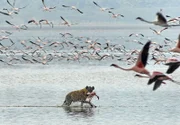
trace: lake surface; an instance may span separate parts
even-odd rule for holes
[[[179,98],[180,94],[180,86],[169,81],[161,86],[157,91],[152,91],[153,85],[147,86],[147,79],[134,78],[135,72],[126,72],[109,66],[113,63],[116,63],[125,67],[131,67],[133,65],[127,65],[126,62],[121,62],[116,59],[94,60],[80,60],[80,62],[76,61],[56,60],[48,63],[48,65],[24,63],[17,62],[10,66],[5,64],[1,63],[0,81],[0,121],[2,125],[65,125],[69,124],[78,125],[82,124],[89,125],[152,125],[179,125],[180,121],[180,102]],[[135,49],[141,49],[143,46],[136,43],[128,42],[125,40],[138,39],[145,43],[149,38],[158,43],[163,43],[164,36],[176,41],[179,32],[179,28],[169,29],[161,34],[163,36],[158,36],[154,34],[149,29],[149,24],[145,28],[131,27],[108,27],[107,29],[102,27],[93,27],[96,29],[88,28],[57,29],[54,31],[46,29],[40,31],[31,29],[28,31],[24,31],[24,35],[17,31],[11,36],[16,44],[16,49],[23,49],[17,41],[24,39],[33,39],[32,36],[48,37],[48,39],[54,39],[59,40],[63,39],[57,34],[60,32],[69,32],[76,36],[84,36],[99,40],[102,44],[106,44],[104,39],[109,39],[114,44],[120,44],[125,45],[128,50]],[[90,108],[87,106],[80,108],[78,102],[69,107],[65,108],[61,107],[67,93],[74,90],[81,89],[88,85],[91,86],[95,86],[95,90],[100,99],[94,98],[92,101],[98,108]],[[162,64],[158,65],[154,65],[152,61],[149,60],[149,65],[147,65],[147,69],[151,71],[157,71],[166,72],[167,67]],[[129,38],[130,33],[142,33],[147,37],[143,38]],[[179,76],[180,74],[179,69],[172,74],[173,79],[180,81]],[[53,51],[49,48],[45,48],[47,52],[51,53]],[[60,51],[72,52],[72,49],[66,49]],[[1,57],[4,59],[9,59],[6,57]],[[15,51],[15,47],[11,49]],[[111,53],[109,52],[101,52],[104,53]],[[73,41],[76,43],[79,41]]]

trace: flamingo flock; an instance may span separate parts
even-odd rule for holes
[[[120,37],[112,39],[104,38],[96,38],[84,36],[77,36],[70,32],[60,32],[55,35],[58,35],[58,39],[53,39],[45,37],[43,38],[40,36],[33,36],[27,39],[18,39],[15,43],[12,36],[13,32],[6,30],[1,30],[0,35],[0,52],[1,56],[0,62],[5,65],[14,66],[20,64],[37,64],[48,65],[56,63],[67,62],[73,62],[82,63],[83,61],[87,62],[94,61],[98,62],[107,60],[109,62],[115,61],[122,62],[128,65],[135,65],[130,68],[124,68],[114,63],[109,65],[111,66],[125,71],[133,71],[139,73],[134,76],[141,78],[149,78],[147,84],[150,85],[154,83],[153,90],[157,90],[161,85],[166,80],[179,84],[180,83],[172,79],[168,74],[175,73],[180,65],[180,60],[178,57],[177,53],[180,54],[180,34],[179,34],[177,42],[163,36],[162,34],[171,28],[180,26],[179,21],[180,21],[180,17],[176,17],[164,16],[162,12],[156,12],[157,20],[153,21],[148,21],[141,17],[135,18],[134,21],[141,21],[146,23],[149,25],[153,24],[164,28],[160,30],[154,29],[150,27],[148,30],[159,36],[164,37],[163,43],[160,43],[149,40],[148,36],[147,36],[142,33],[130,33],[126,35],[127,38]],[[55,26],[61,25],[70,28],[74,25],[78,25],[80,23],[72,23],[67,15],[58,15],[59,20],[58,24],[52,20],[44,18],[38,20],[33,18],[29,19],[26,23],[22,24],[16,24],[13,20],[22,10],[26,10],[30,5],[25,5],[20,7],[16,4],[16,0],[12,1],[7,0],[7,5],[11,8],[3,8],[0,11],[0,16],[12,17],[10,22],[8,19],[4,20],[8,27],[14,30],[23,34],[23,32],[28,31],[31,26],[35,25],[39,30],[43,30],[44,27],[50,27],[53,31]],[[114,11],[116,8],[110,6],[106,7],[93,0],[92,5],[94,7],[94,11],[98,11],[97,8],[101,11],[100,12],[109,14],[113,18],[123,17],[122,19],[127,18],[121,13],[115,13]],[[62,4],[62,11],[66,11],[68,9],[75,11],[74,14],[85,16],[85,11],[74,5],[70,5]],[[48,1],[42,0],[40,12],[51,14],[51,11],[55,11],[59,7],[56,5],[49,7],[48,5]],[[159,71],[150,71],[145,67],[154,61],[154,65],[158,65],[163,64],[167,67],[167,72],[163,73]],[[127,44],[132,44],[138,46],[142,49],[129,49],[127,45],[122,44],[121,42],[117,43],[111,42],[115,39],[119,41],[123,41]],[[167,53],[170,53],[170,56],[167,56]],[[151,61],[147,60],[151,57]],[[142,41],[148,41],[145,43]]]

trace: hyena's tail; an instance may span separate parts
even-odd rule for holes
[[[67,106],[67,104],[66,99],[61,106]]]

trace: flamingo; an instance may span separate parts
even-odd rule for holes
[[[177,21],[180,25],[180,17],[174,17],[176,18],[169,19],[167,22],[177,23]]]
[[[9,39],[9,37],[7,36],[0,36],[0,41],[4,40],[5,39]]]
[[[116,14],[111,11],[108,11],[108,13],[111,13],[113,18],[116,18],[120,16],[123,17],[125,16],[121,14]]]
[[[56,6],[52,7],[47,7],[45,4],[44,0],[42,0],[43,6],[44,6],[43,9],[45,11],[49,11],[50,13],[51,10],[56,8]]]
[[[80,13],[82,14],[84,13],[75,6],[72,6],[62,5],[62,7],[67,7],[73,9],[71,10],[76,10]]]
[[[131,67],[133,68],[126,69],[119,66],[115,64],[112,64],[110,65],[120,69],[127,71],[134,71],[142,74],[146,74],[146,75],[150,76],[150,72],[146,69],[145,70],[146,63],[147,65],[148,53],[149,49],[151,42],[152,41],[148,41],[144,46],[139,54],[138,59],[135,65],[136,66]]]
[[[90,102],[95,95],[99,101],[99,96],[94,92],[90,92],[92,93],[87,93],[87,96],[86,101]]]
[[[174,80],[168,76],[160,72],[156,71],[154,71],[151,76],[145,76],[138,74],[134,75],[141,78],[149,78],[149,80],[147,84],[150,85],[154,82],[155,82],[153,89],[153,91],[157,90],[161,85],[162,83],[165,84],[167,83],[163,82],[164,80],[168,80],[172,82],[180,85],[180,82],[178,82]]]
[[[60,15],[61,19],[65,22],[63,24],[68,26],[68,27],[72,25],[67,21],[61,16]]]
[[[5,33],[9,35],[8,36],[14,33],[4,30],[1,30],[1,33]]]
[[[49,20],[44,19],[40,19],[42,20],[39,20],[40,28],[42,28],[41,22],[45,22],[45,24],[47,24],[53,28],[53,23],[48,21]]]
[[[12,18],[13,18],[12,15],[13,13],[17,14],[17,13],[13,11],[8,11],[6,8],[7,12],[8,13],[0,11],[0,13],[4,15],[9,16]]]
[[[70,36],[71,39],[73,36],[72,34],[67,32],[68,33],[58,33],[63,37]]]
[[[33,19],[31,20],[30,21],[29,19],[28,24],[33,23],[37,25],[40,24],[38,22]]]
[[[178,40],[176,47],[170,50],[170,52],[173,52],[180,53],[180,35],[179,33]]]
[[[115,8],[104,8],[99,5],[95,2],[93,0],[93,2],[96,6],[100,8],[101,11],[104,11],[113,9]]]
[[[27,26],[23,24],[19,25],[15,25],[6,20],[5,22],[18,30],[22,29],[23,30],[27,30],[29,28]]]
[[[174,57],[173,58],[169,58],[166,62],[165,65],[169,66],[168,70],[165,72],[168,74],[173,73],[180,65],[180,60]]]
[[[133,35],[137,37],[140,36],[144,37],[144,35],[140,33],[141,34],[137,34],[131,33],[129,36],[129,37],[133,36]]]
[[[7,3],[11,6],[13,11],[19,12],[21,8],[22,9],[23,9],[27,7],[27,5],[23,7],[18,7],[20,8],[15,7],[15,4],[16,0],[14,0],[13,4],[10,3],[9,0],[7,0]]]
[[[151,24],[158,25],[164,27],[178,26],[180,26],[180,25],[170,25],[168,24],[166,19],[163,15],[162,13],[158,12],[156,13],[157,17],[157,20],[155,21],[148,21],[140,17],[137,17],[136,20],[138,20]]]
[[[162,30],[158,31],[154,29],[150,28],[148,29],[152,29],[151,30],[155,32],[153,33],[157,33],[155,34],[160,35],[162,31],[166,30],[167,29],[169,28],[167,27],[163,28]]]

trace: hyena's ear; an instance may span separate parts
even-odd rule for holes
[[[94,88],[96,87],[92,86],[92,90],[96,89]]]
[[[87,89],[90,87],[86,86],[86,90]]]

